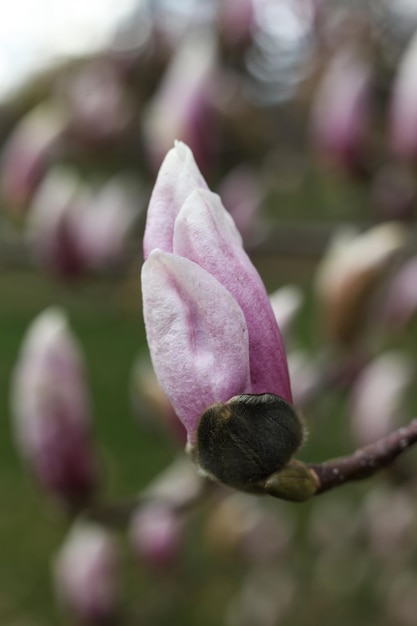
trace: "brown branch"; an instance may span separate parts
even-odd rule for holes
[[[347,482],[368,478],[390,464],[402,453],[417,442],[417,418],[407,425],[393,432],[371,444],[357,450],[351,455],[341,457],[318,464],[308,464],[309,470],[313,473],[318,485],[315,496]]]

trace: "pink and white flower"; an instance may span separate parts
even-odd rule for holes
[[[243,248],[241,236],[218,196],[209,190],[195,162],[191,151],[184,143],[176,142],[174,148],[169,151],[160,169],[150,202],[144,241],[145,262],[142,271],[143,306],[147,337],[154,368],[162,387],[187,430],[189,443],[193,443],[201,414],[214,403],[227,401],[239,394],[273,393],[291,404],[292,398],[286,356],[279,329],[263,282]]]

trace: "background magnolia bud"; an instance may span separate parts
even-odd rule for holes
[[[11,210],[20,212],[24,209],[44,174],[56,144],[65,127],[65,118],[58,109],[43,104],[33,109],[24,117],[20,121],[12,133],[3,149],[0,165],[0,190],[3,200]]]
[[[414,256],[405,263],[394,275],[385,293],[384,300],[382,304],[382,319],[385,326],[396,329],[402,329],[409,324],[417,312],[417,256]]]
[[[59,602],[68,612],[83,624],[94,626],[109,624],[117,610],[119,590],[119,557],[116,543],[110,533],[100,526],[90,523],[79,523],[74,526],[55,559],[53,566],[53,573],[56,591]]]
[[[69,131],[78,140],[86,144],[95,144],[98,148],[122,137],[132,119],[133,111],[128,94],[120,74],[112,64],[101,59],[89,63],[66,76],[61,86],[62,96],[68,111],[69,121]]]
[[[83,503],[89,498],[96,485],[96,467],[90,435],[90,413],[82,358],[75,340],[69,330],[65,316],[60,310],[51,308],[40,314],[31,325],[25,337],[14,373],[11,398],[16,444],[20,453],[40,484],[60,499],[72,505]]]
[[[115,177],[97,190],[85,185],[74,168],[60,166],[52,169],[45,178],[33,199],[27,225],[27,234],[35,259],[50,272],[62,278],[75,278],[88,271],[107,269],[114,266],[126,257],[126,240],[139,213],[136,192],[128,180],[121,177]]]
[[[295,285],[286,285],[271,293],[269,297],[274,314],[282,336],[285,342],[290,339],[291,329],[295,318],[303,303],[304,297],[302,289]]]
[[[140,507],[133,516],[130,528],[130,537],[136,553],[141,561],[153,569],[163,570],[176,562],[181,545],[184,525],[178,514],[173,507],[166,503],[156,501]]]
[[[213,88],[213,78],[216,56],[215,40],[208,31],[184,36],[169,64],[157,91],[149,103],[145,113],[145,123],[143,127],[145,146],[151,163],[155,168],[159,167],[164,156],[176,139],[184,141],[189,145],[200,164],[210,163],[212,153],[213,135],[212,115],[210,113],[210,95]]]
[[[417,90],[415,78],[417,66],[417,36],[413,36],[399,64],[392,92],[392,98],[390,106],[390,141],[392,150],[398,157],[414,161],[417,157]]]
[[[265,394],[255,395],[243,394],[233,398],[227,403],[214,405],[206,410],[201,417],[198,428],[196,447],[191,452],[199,465],[209,476],[226,485],[245,491],[259,491],[259,483],[285,466],[303,442],[303,425],[294,408],[281,398],[273,394]]]
[[[377,226],[361,234],[348,230],[340,231],[333,239],[317,270],[315,285],[322,316],[322,325],[330,339],[341,344],[348,344],[355,340],[363,322],[367,304],[374,288],[394,253],[405,244],[405,229],[395,222]]]
[[[362,372],[353,389],[351,404],[351,427],[355,440],[361,445],[366,445],[386,435],[400,423],[404,402],[405,393],[413,377],[413,370],[410,358],[407,355],[395,352],[389,352],[381,355],[370,363]]]
[[[255,171],[248,166],[240,165],[229,172],[221,182],[218,191],[223,200],[224,205],[232,216],[236,225],[246,244],[251,245],[258,244],[262,237],[262,226],[260,216],[260,210],[262,199],[262,193],[260,180]]]
[[[368,65],[365,60],[361,58],[357,50],[346,47],[337,52],[325,72],[317,93],[313,108],[312,121],[312,128],[314,144],[317,151],[325,161],[343,170],[354,173],[362,169],[366,160],[368,149],[367,145],[370,113],[370,85],[371,73]]]
[[[47,175],[34,196],[30,209],[27,225],[27,237],[35,260],[43,267],[55,275],[67,278],[78,276],[83,269],[84,264],[77,234],[77,222],[78,206],[90,200],[75,171],[69,168],[55,167]]]

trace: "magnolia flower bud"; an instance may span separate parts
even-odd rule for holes
[[[56,143],[65,128],[65,119],[61,112],[51,106],[43,104],[33,109],[20,120],[4,146],[0,164],[0,190],[3,201],[14,211],[20,212],[25,208],[32,195],[43,176]]]
[[[332,59],[319,86],[314,105],[312,117],[312,126],[313,140],[317,151],[323,159],[335,166],[353,173],[363,168],[367,154],[366,140],[369,126],[370,110],[370,69],[364,60],[359,57],[358,52],[351,49],[342,49]]]
[[[319,377],[320,367],[310,354],[303,350],[296,350],[288,353],[288,362],[292,385],[293,395],[296,406],[302,407],[308,402],[311,395],[315,390]]]
[[[210,32],[195,32],[183,38],[172,59],[157,91],[145,112],[144,134],[145,144],[152,164],[155,168],[159,167],[164,155],[177,137],[189,144],[200,163],[207,163],[211,157],[213,138],[209,100],[209,96],[213,86],[213,78],[216,51],[215,42]]]
[[[317,271],[315,287],[322,314],[323,327],[331,339],[337,343],[348,344],[354,340],[360,328],[371,293],[392,255],[405,244],[405,230],[396,223],[386,223],[361,234],[348,231],[341,232],[334,238]]]
[[[69,117],[69,131],[75,134],[76,138],[86,143],[101,144],[120,138],[123,134],[132,118],[133,108],[128,98],[127,91],[115,67],[103,60],[96,60],[84,66],[72,75],[66,77],[63,87],[63,94]]]
[[[56,309],[48,309],[37,317],[30,327],[24,340],[14,372],[12,388],[12,406],[16,444],[28,466],[42,486],[60,499],[71,505],[79,505],[89,498],[96,484],[96,465],[93,455],[89,421],[90,415],[83,364],[79,348],[71,334],[64,314]]]
[[[126,243],[134,225],[141,212],[141,206],[137,191],[130,181],[121,176],[116,176],[100,187],[86,190],[86,196],[90,194],[90,201],[86,203],[80,203],[77,208],[77,244],[80,250],[84,265],[87,270],[99,271],[114,267],[126,258]]]
[[[218,13],[218,18],[219,32],[223,40],[229,47],[234,48],[249,44],[252,36],[254,25],[254,0],[224,0],[219,4]]]
[[[260,183],[255,173],[249,167],[240,166],[233,169],[221,182],[219,189],[219,193],[223,200],[224,205],[232,216],[243,239],[249,245],[257,243],[261,236],[261,226],[259,216],[259,212],[262,193]]]
[[[35,257],[40,264],[52,273],[62,278],[75,278],[88,271],[106,269],[113,266],[123,259],[126,240],[138,213],[135,195],[127,182],[120,178],[114,178],[101,188],[94,190],[83,183],[77,173],[70,168],[58,167],[51,170],[43,182],[33,200],[27,225],[27,236]]]
[[[412,378],[413,373],[410,359],[399,353],[392,352],[381,355],[367,366],[362,372],[353,389],[351,403],[351,426],[354,437],[360,445],[366,445],[386,435],[397,426],[400,418],[405,392]]]
[[[117,546],[111,534],[100,526],[90,523],[79,523],[74,526],[54,561],[53,568],[54,581],[59,602],[69,613],[83,624],[90,626],[99,626],[110,623],[117,610],[119,590],[118,580],[119,574],[119,558]]]
[[[384,324],[390,328],[401,329],[405,327],[413,319],[417,312],[417,257],[413,257],[404,264],[394,275],[386,290],[382,307],[382,319]]]
[[[27,236],[34,258],[40,265],[61,278],[74,278],[82,272],[84,264],[77,234],[77,213],[79,204],[87,203],[90,199],[82,187],[81,182],[74,171],[66,168],[58,167],[50,171],[34,196],[27,223]]]
[[[177,559],[182,541],[183,523],[175,509],[166,503],[156,501],[140,507],[133,516],[130,527],[130,537],[136,553],[142,562],[146,563],[151,569],[163,570],[173,565]]]
[[[291,332],[291,328],[295,318],[303,303],[303,294],[301,289],[294,285],[286,285],[272,293],[269,297],[274,314],[284,340],[288,340]]]
[[[189,149],[177,141],[161,167],[150,202],[144,240],[145,262],[142,269],[142,286],[145,326],[153,365],[162,387],[187,431],[188,446],[192,457],[207,475],[220,482],[239,489],[258,492],[265,490],[273,496],[304,500],[311,495],[312,475],[305,466],[284,468],[302,442],[304,428],[291,404],[292,398],[286,356],[278,326],[262,281],[243,248],[242,239],[232,219],[223,206],[220,198],[207,189]],[[300,479],[301,491],[293,488],[296,474]],[[285,469],[286,473],[277,478],[271,477]]]
[[[390,111],[390,140],[392,149],[395,154],[401,158],[415,160],[417,157],[417,89],[415,77],[417,68],[417,35],[415,35],[410,42],[399,65],[396,78],[393,87]]]
[[[207,190],[190,151],[185,145],[177,142],[162,164],[150,202],[144,240],[145,262],[142,271],[144,318],[153,365],[162,387],[187,430],[189,443],[194,443],[200,417],[207,408],[217,403],[223,403],[242,393],[274,393],[290,403],[292,399],[286,356],[279,330],[262,280],[243,249],[241,237],[231,217],[224,208],[219,197]]]

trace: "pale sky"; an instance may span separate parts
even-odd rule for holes
[[[139,4],[137,0],[0,0],[1,6],[0,35],[0,100],[23,81],[32,71],[48,65],[55,58],[71,56],[98,49],[108,41],[118,20],[129,14],[130,10]]]

